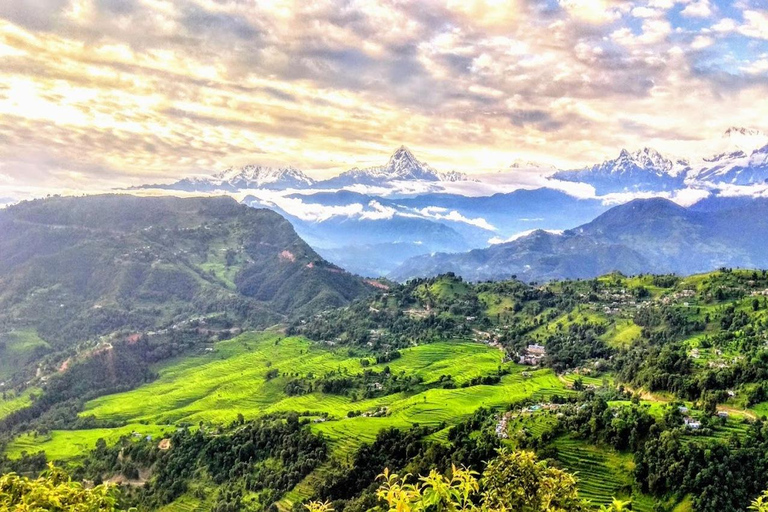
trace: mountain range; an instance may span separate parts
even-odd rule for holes
[[[657,192],[678,190],[690,186],[750,185],[764,183],[768,180],[768,135],[758,130],[731,126],[720,138],[706,143],[706,157],[672,157],[647,146],[634,152],[623,148],[616,158],[579,169],[561,170],[539,163],[523,161],[514,161],[505,172],[515,173],[524,170],[534,170],[555,180],[593,185],[598,196],[618,192]],[[294,167],[270,167],[255,165],[227,169],[208,177],[202,176],[186,178],[170,184],[142,185],[139,189],[157,189],[193,192],[231,192],[254,189],[275,190],[332,190],[356,186],[370,186],[392,188],[394,184],[411,182],[440,184],[479,181],[461,172],[440,172],[418,159],[406,146],[401,146],[390,157],[386,164],[362,169],[353,168],[327,180],[316,180]]]
[[[473,281],[508,279],[513,274],[526,281],[544,281],[556,279],[587,278],[615,271],[627,274],[652,273],[675,273],[685,275],[725,267],[761,268],[768,265],[768,254],[764,249],[768,241],[768,199],[753,199],[746,201],[733,201],[728,198],[710,200],[699,207],[684,208],[665,198],[637,199],[609,210],[590,222],[562,233],[552,233],[540,230],[507,243],[459,254],[433,254],[411,258],[388,276],[399,281],[451,272]]]
[[[608,209],[600,200],[579,199],[560,191],[542,188],[533,190],[520,189],[510,193],[476,197],[439,193],[396,198],[381,197],[345,190],[330,192],[305,192],[290,194],[284,206],[251,195],[242,201],[251,206],[273,209],[289,220],[301,236],[324,257],[346,269],[365,276],[384,276],[412,256],[437,252],[458,252],[486,246],[534,228],[561,230],[586,222]],[[333,213],[321,218],[302,217],[295,210],[313,208]]]
[[[191,192],[204,192],[221,191],[230,192],[251,189],[283,190],[316,188],[320,189],[337,188],[356,185],[386,186],[396,181],[448,182],[465,181],[469,179],[465,174],[457,172],[438,172],[427,164],[418,160],[408,148],[401,146],[390,157],[386,164],[362,169],[354,168],[330,179],[318,181],[311,178],[301,171],[292,167],[269,167],[257,165],[249,165],[239,168],[230,168],[209,177],[191,177],[169,184],[142,185],[137,189],[152,189],[177,190]]]
[[[690,164],[685,160],[672,160],[665,157],[655,150],[647,147],[631,153],[625,149],[621,151],[618,157],[582,170],[568,171],[558,171],[550,176],[554,179],[591,184],[595,189],[597,194],[607,194],[615,192],[635,191],[670,191],[684,187],[685,176],[690,170]]]
[[[768,179],[768,135],[756,130],[732,127],[725,131],[721,139],[708,144],[711,155],[699,159],[672,158],[664,156],[652,148],[646,148],[633,152],[622,150],[617,158],[583,169],[554,172],[551,179],[584,183],[594,186],[597,194],[607,194],[617,192],[636,192],[647,191],[654,192],[678,190],[690,186],[702,186],[707,184],[711,186],[736,185],[746,186],[765,183]]]
[[[725,187],[732,196],[734,186],[764,184],[768,178],[768,136],[757,130],[733,127],[726,130],[720,138],[707,142],[702,152],[711,156],[682,158],[663,154],[649,146],[636,151],[621,150],[615,158],[580,169],[562,170],[535,162],[517,161],[495,175],[481,175],[474,181],[467,175],[455,172],[442,173],[420,160],[404,146],[395,150],[384,165],[365,168],[353,168],[327,180],[316,180],[294,167],[273,168],[255,165],[229,169],[211,176],[186,178],[168,185],[148,185],[141,187],[202,193],[245,193],[244,204],[273,210],[290,221],[296,230],[319,254],[338,265],[361,275],[376,277],[387,275],[410,258],[438,253],[454,253],[485,248],[539,230],[550,232],[568,230],[587,223],[619,201],[628,201],[634,196],[660,195],[669,197],[687,189],[696,197],[711,195],[717,197]],[[538,175],[534,189],[505,187],[502,193],[496,183],[507,176],[523,178]],[[756,194],[752,189],[742,187],[738,194]]]

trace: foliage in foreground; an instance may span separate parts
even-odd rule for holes
[[[409,483],[410,475],[400,476],[386,469],[378,478],[384,481],[375,493],[381,504],[380,510],[391,512],[423,512],[427,511],[452,512],[585,512],[591,508],[588,502],[579,498],[576,486],[576,478],[567,472],[548,467],[546,463],[537,461],[532,452],[509,452],[501,449],[497,458],[490,462],[480,480],[477,472],[453,466],[450,479],[433,469],[427,477],[419,477],[417,482]],[[631,502],[614,499],[610,505],[600,507],[598,512],[625,512],[631,510]],[[747,509],[755,512],[768,512],[768,490],[755,499]],[[335,512],[330,502],[312,501],[305,506],[308,512]]]
[[[117,488],[106,484],[96,486],[90,489],[86,488],[80,483],[74,481],[63,470],[50,465],[48,471],[38,478],[33,480],[13,473],[6,474],[0,477],[0,512],[117,512]]]
[[[545,462],[539,462],[532,452],[511,452],[500,450],[497,457],[488,464],[480,479],[475,471],[453,466],[450,478],[434,470],[412,483],[409,475],[401,476],[391,473],[387,469],[378,477],[384,481],[376,495],[389,512],[419,512],[429,510],[453,512],[483,512],[492,511],[541,512],[548,511],[579,512],[587,509],[587,504],[578,497],[575,477],[567,472],[547,466]],[[331,506],[327,503],[313,502],[308,505],[309,512],[329,512]]]

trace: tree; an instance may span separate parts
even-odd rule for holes
[[[39,478],[34,480],[11,473],[4,475],[0,478],[0,511],[5,512],[16,511],[83,512],[117,512],[117,487],[109,485],[99,485],[89,489],[84,488],[80,483],[74,482],[64,470],[55,467],[51,464],[46,472]]]
[[[503,449],[498,452],[498,457],[491,461],[486,468],[482,481],[484,489],[484,502],[492,509],[505,509],[519,511],[545,511],[550,510],[576,511],[584,509],[584,503],[578,496],[575,477],[564,471],[549,467],[543,462],[538,461],[533,453],[524,451],[512,452]]]

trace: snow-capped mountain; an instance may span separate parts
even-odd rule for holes
[[[362,169],[354,168],[319,184],[325,187],[341,187],[360,184],[365,185],[385,185],[394,181],[412,181],[451,182],[467,180],[467,175],[458,172],[440,173],[425,163],[418,160],[408,148],[402,146],[391,155],[386,165]]]
[[[554,165],[535,161],[525,160],[515,160],[508,166],[509,170],[520,170],[543,171],[547,171],[554,172],[558,170]]]
[[[764,183],[768,180],[768,135],[758,130],[731,127],[724,133],[722,139],[717,144],[713,144],[714,154],[702,159],[689,174],[689,182],[705,182],[717,184],[750,185]]]
[[[235,189],[256,188],[272,188],[276,189],[295,188],[305,188],[314,185],[315,181],[296,168],[291,167],[277,168],[252,165],[248,165],[241,168],[230,168],[214,176],[213,181],[218,181]]]
[[[768,144],[768,134],[756,129],[749,129],[741,127],[729,127],[724,133],[722,139],[729,145],[739,150],[749,153]]]
[[[728,184],[745,186],[768,183],[768,144],[747,154],[743,151],[719,154],[705,160],[705,165],[698,169],[692,176],[694,181],[707,182],[715,184]]]
[[[295,189],[304,189],[314,185],[315,181],[299,170],[292,167],[277,168],[255,165],[247,165],[240,168],[229,168],[210,177],[190,177],[168,185],[147,185],[139,188],[155,188],[195,192],[234,191],[249,189],[268,189],[272,190]]]
[[[647,147],[631,153],[624,148],[617,158],[584,169],[555,172],[550,178],[561,180],[586,183],[594,186],[598,194],[631,191],[660,191],[673,190],[683,186],[686,173],[691,169],[688,161],[681,159],[671,159],[662,155],[656,150]]]

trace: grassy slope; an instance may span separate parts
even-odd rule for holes
[[[29,388],[17,395],[13,392],[8,392],[5,400],[0,398],[0,419],[2,419],[14,412],[28,406],[32,403],[31,395],[39,393],[39,389],[35,388]]]
[[[2,334],[0,334],[0,341],[4,348],[0,348],[0,381],[10,377],[17,371],[28,363],[38,352],[47,350],[51,347],[45,341],[41,339],[33,329],[22,329]]]
[[[64,460],[69,459],[76,455],[93,449],[99,439],[103,439],[109,444],[114,444],[123,436],[137,432],[141,437],[150,436],[154,439],[160,438],[164,433],[174,430],[174,427],[151,425],[129,424],[119,428],[64,431],[53,431],[49,434],[36,436],[32,434],[25,434],[15,439],[9,446],[5,453],[12,458],[18,458],[23,452],[34,453],[44,449],[49,460]]]

